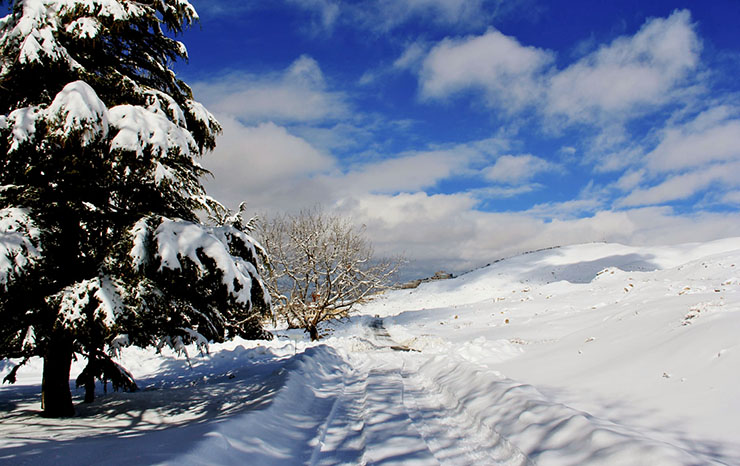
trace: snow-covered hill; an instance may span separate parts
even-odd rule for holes
[[[737,391],[740,384],[740,239],[735,238],[708,243],[656,248],[639,248],[613,244],[589,244],[553,249],[515,257],[452,280],[426,284],[416,290],[394,292],[366,307],[363,311],[385,316],[391,334],[399,341],[426,351],[460,356],[477,365],[534,386],[548,399],[645,433],[653,438],[711,456],[720,452],[736,464],[740,462],[740,398]]]
[[[19,372],[19,384],[0,388],[0,461],[16,464],[94,464],[102,461],[111,464],[542,464],[740,464],[740,249],[740,237],[703,244],[641,248],[612,244],[588,244],[547,250],[511,258],[452,280],[427,283],[414,290],[396,290],[362,307],[357,317],[328,329],[333,335],[316,345],[281,332],[282,338],[269,342],[238,341],[212,346],[210,356],[191,356],[192,368],[183,358],[135,349],[124,351],[122,364],[131,369],[143,389],[135,394],[102,394],[92,406],[78,406],[79,417],[68,420],[41,420],[35,414],[41,367],[37,360]],[[2,364],[0,377],[10,368]]]

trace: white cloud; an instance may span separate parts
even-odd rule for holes
[[[718,107],[702,113],[694,120],[686,125],[669,128],[663,132],[660,144],[646,156],[648,168],[655,172],[669,172],[702,166],[712,162],[740,160],[740,119],[726,119],[730,111],[727,107]]]
[[[616,203],[621,206],[653,205],[687,199],[703,191],[712,190],[711,199],[722,200],[723,192],[740,185],[740,178],[735,174],[740,172],[740,121],[737,117],[737,109],[724,105],[711,108],[699,114],[691,120],[680,124],[674,123],[657,133],[658,143],[649,153],[633,150],[642,157],[632,157],[632,167],[613,186],[628,194]]]
[[[232,15],[238,12],[240,14],[255,7],[255,5],[250,2],[246,2],[242,0],[191,0],[191,4],[196,8],[198,13],[201,17],[214,16],[214,17],[228,15]]]
[[[235,73],[209,81],[195,82],[193,86],[195,94],[213,113],[237,118],[246,123],[256,123],[265,121],[288,122],[316,122],[343,117],[349,115],[349,107],[345,94],[328,90],[321,70],[317,62],[311,57],[301,56],[284,71],[257,76],[244,73]]]
[[[489,104],[512,111],[534,102],[538,99],[541,87],[539,82],[547,65],[551,63],[553,57],[551,53],[538,48],[522,46],[516,39],[505,35],[491,28],[484,35],[459,39],[446,39],[442,41],[431,50],[425,59],[420,74],[421,96],[427,98],[445,98],[455,93],[469,89],[482,90],[487,97]]]
[[[697,69],[702,46],[687,10],[675,12],[667,18],[649,19],[635,35],[620,37],[583,57],[561,71],[554,66],[554,52],[524,45],[492,28],[482,35],[455,39],[446,38],[433,47],[427,55],[419,72],[420,96],[429,99],[444,99],[462,91],[477,91],[485,95],[489,106],[510,113],[521,110],[524,106],[533,105],[540,109],[544,117],[557,121],[563,119],[568,123],[582,123],[604,126],[612,125],[607,135],[621,143],[625,134],[619,134],[620,123],[666,104],[683,90],[691,73]],[[414,49],[409,49],[410,57],[418,52]]]
[[[366,0],[347,6],[347,12],[353,22],[365,28],[382,32],[387,32],[404,24],[413,19],[423,20],[427,25],[434,24],[441,26],[467,28],[478,28],[497,13],[497,6],[503,2],[496,0]]]
[[[529,154],[524,155],[504,155],[498,158],[494,165],[484,170],[484,174],[487,179],[497,182],[512,184],[522,183],[531,179],[542,172],[563,170],[560,166]]]
[[[728,204],[732,204],[740,206],[740,190],[735,190],[737,191],[732,191],[725,194],[722,198],[722,202]]]
[[[425,42],[419,41],[415,41],[408,45],[400,56],[393,62],[393,67],[397,69],[415,69],[420,66],[429,49],[429,45]]]
[[[341,176],[332,182],[344,192],[360,192],[391,193],[401,191],[416,191],[432,186],[456,173],[467,169],[472,159],[477,156],[476,152],[466,147],[462,147],[453,150],[424,152],[411,154],[362,165]]]
[[[599,211],[604,205],[603,201],[597,198],[578,198],[567,201],[559,202],[550,202],[537,204],[521,213],[540,219],[572,219],[581,217]]]
[[[496,199],[505,199],[515,197],[545,188],[542,184],[536,183],[529,183],[521,185],[490,186],[469,191],[469,193],[482,201],[488,201]]]
[[[438,269],[459,273],[484,265],[498,259],[541,248],[598,241],[605,241],[639,245],[673,244],[692,241],[705,241],[725,237],[727,231],[739,231],[740,218],[718,214],[675,215],[670,208],[645,208],[622,211],[597,211],[585,218],[556,218],[550,221],[531,212],[492,213],[475,210],[476,200],[467,194],[431,195],[424,193],[402,194],[393,195],[365,195],[346,200],[337,207],[339,211],[351,217],[356,223],[365,225],[379,255],[394,255],[402,251],[411,262],[405,275],[409,277],[429,275]],[[595,207],[584,200],[581,209],[589,210]]]
[[[646,175],[646,171],[643,169],[638,169],[634,170],[630,170],[626,172],[619,178],[615,184],[616,187],[622,191],[629,191],[639,186],[640,183],[645,179]]]
[[[694,30],[688,10],[676,11],[666,19],[659,18],[650,20],[633,36],[620,38],[588,55],[551,78],[548,91],[547,112],[564,115],[572,121],[586,122],[593,118],[629,117],[636,110],[643,106],[662,105],[686,76],[698,66],[701,44]]]
[[[262,124],[256,127],[246,127],[234,119],[224,119],[224,132],[214,154],[205,158],[205,167],[213,171],[216,179],[207,183],[208,192],[232,206],[246,198],[255,206],[271,209],[291,211],[306,205],[322,204],[331,205],[343,199],[350,199],[374,193],[394,194],[404,192],[417,192],[436,185],[441,181],[455,175],[474,175],[478,172],[473,168],[502,147],[506,147],[506,141],[490,139],[436,149],[398,154],[392,157],[358,162],[343,168],[329,155],[303,139],[272,123]]]
[[[315,27],[321,27],[330,33],[339,21],[349,25],[378,33],[388,33],[412,21],[421,21],[426,28],[433,26],[466,30],[475,30],[483,28],[494,18],[521,6],[522,2],[507,2],[503,0],[359,0],[351,2],[344,2],[340,0],[284,0],[289,4],[294,5],[315,15],[316,21]],[[222,7],[219,11],[224,12]]]
[[[711,165],[709,167],[670,177],[656,186],[645,188],[636,189],[618,203],[619,205],[626,206],[653,205],[687,198],[701,191],[711,187],[718,191],[722,188],[740,186],[740,177],[736,174],[740,173],[740,162]]]
[[[216,151],[204,159],[204,166],[214,174],[214,180],[205,180],[208,192],[233,207],[243,200],[252,201],[253,194],[270,190],[275,185],[295,183],[297,179],[328,171],[334,167],[335,161],[331,156],[318,150],[306,141],[289,133],[285,128],[272,123],[264,123],[254,127],[245,126],[231,118],[220,118],[224,133],[219,137]]]
[[[359,84],[363,86],[373,84],[380,81],[386,77],[407,70],[416,72],[420,68],[429,48],[429,44],[422,40],[418,40],[407,44],[400,56],[389,65],[384,65],[370,69],[364,72],[359,80]]]
[[[274,123],[247,128],[233,119],[224,121],[225,132],[217,153],[206,158],[207,166],[215,171],[218,178],[207,187],[218,197],[226,198],[232,206],[246,198],[252,208],[262,212],[288,211],[319,204],[348,215],[358,224],[367,224],[368,233],[379,255],[394,255],[403,252],[412,262],[406,272],[407,277],[428,275],[441,268],[458,273],[500,258],[538,248],[594,241],[615,241],[625,243],[665,243],[713,239],[740,227],[740,220],[718,215],[675,216],[668,208],[649,208],[615,212],[602,210],[598,193],[585,192],[575,200],[536,206],[528,211],[496,213],[479,211],[480,197],[476,192],[432,195],[422,192],[424,188],[452,175],[469,170],[507,144],[496,140],[479,141],[443,149],[402,154],[393,159],[355,165],[350,171],[340,171],[331,157]],[[724,167],[723,173],[736,173],[740,167]]]

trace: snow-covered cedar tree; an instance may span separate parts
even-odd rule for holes
[[[400,264],[398,259],[374,259],[372,246],[362,229],[355,228],[349,220],[316,208],[295,214],[260,219],[257,224],[258,239],[265,249],[268,260],[263,263],[262,276],[271,295],[275,314],[286,320],[291,327],[303,327],[313,341],[319,339],[318,325],[324,321],[347,316],[356,304],[361,303],[374,293],[387,289]]]
[[[134,388],[127,372],[112,362],[109,356],[122,345],[170,345],[178,350],[190,342],[218,341],[234,336],[265,337],[259,319],[271,309],[257,269],[259,251],[238,214],[230,217],[224,207],[206,195],[199,178],[207,173],[197,159],[214,147],[219,124],[168,66],[178,59],[186,59],[185,45],[172,38],[198,19],[188,0],[16,0],[9,5],[9,14],[0,20],[0,325],[0,357],[25,359],[32,356],[44,357],[41,405],[45,416],[71,416],[74,411],[69,384],[71,359],[76,352],[90,362],[78,382],[89,388],[95,377],[107,377],[124,388]],[[223,219],[219,222],[199,222],[199,215]],[[15,369],[5,379],[13,382]]]

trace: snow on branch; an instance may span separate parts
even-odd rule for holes
[[[70,328],[75,327],[78,321],[88,318],[85,312],[92,311],[92,316],[100,319],[109,327],[113,325],[117,317],[124,309],[123,300],[124,288],[115,278],[103,276],[77,282],[67,287],[58,293],[46,299],[51,302],[58,302],[60,311],[58,319],[64,325]]]
[[[10,128],[9,141],[9,153],[16,151],[21,145],[32,141],[36,135],[36,126],[39,121],[46,121],[55,137],[68,138],[73,134],[77,134],[83,146],[89,145],[100,138],[107,136],[109,127],[108,118],[108,111],[94,90],[85,81],[75,81],[66,85],[55,97],[48,108],[33,106],[16,109],[1,121],[0,130]]]
[[[193,100],[188,100],[184,103],[187,109],[195,121],[207,128],[213,129],[221,127],[213,115],[207,110],[205,106],[198,102]]]
[[[58,136],[67,136],[82,129],[81,141],[83,146],[90,144],[98,137],[105,137],[108,132],[108,111],[105,105],[100,99],[92,87],[83,81],[76,81],[68,84],[57,95],[45,112],[46,119],[55,124],[54,134]]]
[[[88,14],[102,17],[111,18],[116,21],[127,21],[133,18],[140,17],[148,13],[150,7],[140,2],[134,2],[114,0],[77,0],[73,2],[62,0],[55,0],[51,1],[47,0],[48,3],[57,3],[56,9],[62,12],[68,12],[74,8],[81,8]]]
[[[0,71],[0,75],[4,75],[10,72],[13,62],[17,60],[20,64],[39,63],[46,58],[50,59],[55,62],[63,61],[68,63],[71,67],[79,67],[78,63],[71,57],[66,48],[59,43],[56,38],[59,26],[58,12],[60,5],[66,2],[46,0],[25,0],[20,11],[7,16],[0,22],[0,43],[19,43],[17,58],[4,60]],[[10,27],[13,23],[10,19],[15,14],[21,15],[14,27]]]
[[[188,25],[199,18],[196,11],[187,0],[162,0],[155,2],[139,2],[120,0],[23,0],[21,8],[0,20],[0,44],[15,43],[18,47],[13,51],[14,56],[2,61],[1,76],[10,73],[14,63],[27,64],[43,64],[48,60],[57,63],[65,63],[72,69],[81,67],[68,50],[57,38],[65,36],[74,40],[88,40],[97,38],[115,24],[145,20],[154,28],[161,22],[176,31],[182,30],[182,24]],[[157,11],[163,16],[158,19]],[[185,56],[184,50],[179,51]]]
[[[82,17],[67,25],[65,29],[67,33],[82,38],[90,39],[95,38],[102,29],[102,25],[97,18],[86,17]]]
[[[25,107],[13,111],[5,119],[5,124],[1,129],[11,128],[9,136],[9,147],[8,152],[11,153],[18,149],[23,144],[30,140],[34,137],[36,128],[36,122],[45,115],[38,107]]]
[[[41,256],[39,243],[40,231],[31,219],[27,210],[18,208],[5,208],[0,211],[0,288],[5,288],[10,278],[20,274],[23,270],[37,261]]]
[[[245,258],[232,254],[232,249],[238,239],[241,247],[247,247],[253,258],[257,257],[249,236],[231,227],[211,227],[187,221],[163,218],[152,234],[150,238],[159,260],[159,270],[181,270],[185,259],[195,266],[197,271],[201,276],[218,271],[221,276],[221,280],[229,295],[238,303],[251,305],[251,295],[254,278],[259,276],[255,266]],[[146,235],[147,222],[139,221],[131,231],[134,242],[130,254],[136,267],[141,267],[145,260],[146,243],[149,239]],[[212,270],[204,261],[207,257],[215,266],[216,270]]]
[[[143,92],[146,98],[147,106],[147,110],[148,110],[156,114],[167,116],[171,121],[184,128],[187,128],[185,115],[182,109],[171,96],[163,92],[153,89],[148,89]]]
[[[171,149],[179,150],[181,154],[192,156],[198,153],[198,145],[188,130],[174,123],[164,116],[141,107],[130,105],[113,106],[109,111],[111,125],[119,130],[111,143],[111,150],[119,150],[135,152],[139,157],[143,157],[146,149],[150,149],[155,156],[164,157]]]

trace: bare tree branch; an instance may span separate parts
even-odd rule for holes
[[[389,287],[401,261],[388,259],[378,260],[373,259],[373,249],[365,234],[364,228],[357,229],[349,220],[314,209],[295,214],[257,220],[256,233],[268,256],[262,275],[273,300],[274,311],[288,321],[288,325],[304,327],[314,341],[319,338],[317,326],[324,321],[349,315],[354,306],[364,301],[371,295]]]

